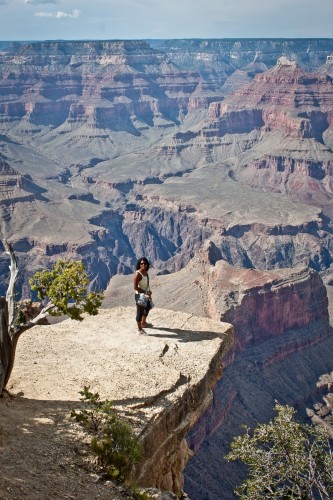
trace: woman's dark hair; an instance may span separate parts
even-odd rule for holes
[[[143,261],[146,265],[147,263],[147,272],[150,266],[150,264],[147,258],[145,257],[141,257],[137,262],[136,266],[136,270],[139,270],[140,269],[140,265]]]

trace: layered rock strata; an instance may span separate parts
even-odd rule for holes
[[[218,124],[220,134],[228,132],[237,133],[246,132],[254,128],[265,127],[266,132],[279,128],[284,129],[288,137],[301,138],[313,138],[322,141],[322,135],[325,130],[332,125],[332,103],[333,85],[331,77],[327,75],[306,73],[294,62],[281,57],[276,66],[270,70],[255,76],[252,82],[230,95],[224,104],[215,103],[210,105],[209,117],[213,119],[224,117]]]
[[[242,434],[244,422],[252,429],[257,426],[258,422],[264,423],[276,415],[273,409],[276,401],[293,406],[298,410],[297,418],[310,423],[306,416],[305,406],[309,408],[319,397],[316,387],[316,381],[325,372],[331,371],[332,365],[333,334],[327,335],[322,324],[314,323],[307,328],[296,330],[282,336],[279,344],[275,338],[265,342],[257,347],[249,348],[237,357],[231,365],[223,371],[223,379],[214,392],[214,403],[211,410],[188,437],[189,444],[195,449],[200,448],[185,468],[185,490],[193,500],[209,499],[214,500],[222,499],[230,500],[235,498],[234,489],[246,475],[246,471],[237,464],[227,462],[223,457],[229,452],[229,443],[234,436]],[[271,359],[280,357],[281,352],[285,354],[271,364]],[[291,343],[292,349],[288,354],[289,343]],[[300,346],[295,349],[297,342]]]
[[[173,40],[149,40],[151,46],[166,53],[179,66],[184,68],[196,68],[201,70],[224,69],[227,74],[238,69],[246,70],[252,74],[256,71],[263,71],[272,67],[281,56],[296,60],[300,65],[308,70],[322,65],[333,51],[333,42],[329,39],[193,39]]]
[[[32,182],[31,176],[27,175],[22,175],[16,171],[0,156],[0,205],[3,207],[21,202],[32,202],[37,199],[43,199],[42,194],[45,190],[44,190]]]
[[[113,274],[131,272],[137,257],[144,252],[159,268],[171,271],[184,267],[207,238],[213,240],[223,259],[236,266],[264,269],[309,265],[317,270],[329,270],[332,262],[332,172],[331,126],[332,88],[331,77],[322,73],[306,73],[293,62],[282,59],[277,66],[262,60],[257,42],[184,41],[165,43],[171,50],[169,55],[144,41],[100,42],[50,42],[19,45],[0,54],[1,91],[0,106],[3,114],[0,141],[2,159],[16,175],[2,175],[2,191],[0,240],[11,240],[24,268],[19,288],[28,293],[28,276],[39,266],[49,265],[58,257],[83,259],[95,287],[105,288]],[[234,70],[248,64],[252,67],[251,82],[240,87],[224,99],[222,54],[218,52],[224,46],[236,66],[226,72],[231,79]],[[323,41],[290,41],[290,52],[298,53],[297,47],[308,47],[307,56],[313,67],[326,58]],[[262,41],[262,54],[288,53],[288,43]],[[207,56],[207,66],[220,57],[214,78],[195,66]],[[8,275],[1,273],[0,290],[4,292]],[[170,55],[172,51],[177,55],[177,65]],[[304,203],[319,207],[311,210]]]
[[[207,138],[230,134],[247,134],[256,129],[261,131],[261,141],[254,146],[252,155],[240,157],[237,161],[232,161],[234,168],[233,177],[253,187],[285,193],[294,199],[309,203],[316,203],[326,205],[332,202],[331,176],[333,159],[331,145],[332,123],[333,82],[329,75],[305,73],[295,63],[282,58],[274,68],[255,77],[252,82],[236,91],[223,103],[210,104],[209,114],[211,121],[200,133]],[[295,140],[303,142],[301,148],[295,145]],[[270,153],[266,152],[265,142],[270,149]]]
[[[325,323],[328,331],[329,318],[328,313],[328,301],[325,286],[318,273],[307,268],[272,271],[265,272],[257,270],[235,269],[222,261],[218,261],[210,272],[208,290],[210,291],[209,308],[212,317],[220,316],[220,320],[232,323],[235,329],[235,351],[241,351],[258,342],[262,343],[270,338],[279,337],[289,330],[299,329],[318,322]]]
[[[148,43],[143,41],[106,41],[104,42],[48,42],[27,44],[19,47],[16,53],[0,53],[0,72],[1,76],[0,93],[0,120],[4,129],[21,122],[20,130],[21,134],[33,132],[37,133],[65,125],[63,132],[68,131],[74,126],[85,124],[91,129],[108,129],[116,131],[122,130],[134,134],[140,134],[140,130],[154,126],[164,126],[177,121],[182,113],[187,113],[188,107],[195,108],[194,102],[188,104],[191,97],[201,97],[200,104],[206,108],[213,96],[219,94],[219,86],[217,81],[206,85],[200,73],[193,71],[182,72],[163,52],[152,49]],[[100,138],[107,138],[106,132],[101,132]]]

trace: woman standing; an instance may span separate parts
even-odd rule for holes
[[[148,315],[151,308],[151,294],[149,283],[149,277],[148,272],[150,265],[148,260],[144,256],[138,260],[136,267],[136,271],[134,276],[134,280],[135,298],[137,311],[136,314],[136,318],[138,329],[138,333],[143,336],[146,332],[142,329],[147,325],[146,320]],[[146,304],[140,304],[140,300],[142,296],[143,293],[146,300]]]

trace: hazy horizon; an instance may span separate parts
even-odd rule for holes
[[[269,3],[263,0],[258,0],[254,5],[248,0],[208,0],[203,3],[192,0],[162,2],[162,0],[97,0],[93,2],[85,0],[0,0],[0,38],[4,41],[80,40],[137,40],[160,39],[219,39],[230,38],[234,39],[297,38],[333,38],[331,20],[333,16],[333,0],[295,0],[291,6],[289,0],[273,0]]]
[[[18,43],[25,42],[37,43],[46,42],[87,42],[130,41],[140,41],[171,40],[205,40],[209,41],[218,40],[313,40],[332,40],[333,36],[331,37],[203,37],[191,37],[151,38],[74,38],[70,39],[60,38],[31,39],[17,39],[13,40],[5,39],[0,39],[0,42],[6,42],[11,43],[20,42]]]

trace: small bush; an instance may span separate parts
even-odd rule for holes
[[[82,395],[80,399],[85,405],[85,409],[78,411],[72,409],[71,417],[85,427],[88,432],[99,433],[110,419],[116,416],[111,402],[107,400],[105,401],[100,401],[99,393],[91,393],[90,388],[85,386],[83,390],[78,393]]]
[[[116,415],[111,402],[107,400],[101,401],[98,393],[92,393],[89,387],[84,387],[83,391],[79,391],[82,397],[81,400],[87,407],[80,411],[72,410],[71,417],[84,426],[89,433],[93,436],[91,442],[91,448],[93,452],[98,458],[100,465],[109,477],[120,482],[124,482],[128,478],[133,466],[141,460],[142,456],[142,447],[138,438],[130,426]]]
[[[236,495],[245,500],[268,499],[295,499],[302,500],[333,499],[333,454],[331,449],[328,435],[325,428],[300,423],[294,420],[295,410],[291,407],[278,404],[274,407],[278,415],[266,424],[259,424],[254,430],[251,436],[249,427],[245,426],[245,433],[240,436],[235,437],[231,443],[231,450],[226,458],[231,461],[240,460],[248,466],[248,477],[235,491]]]

